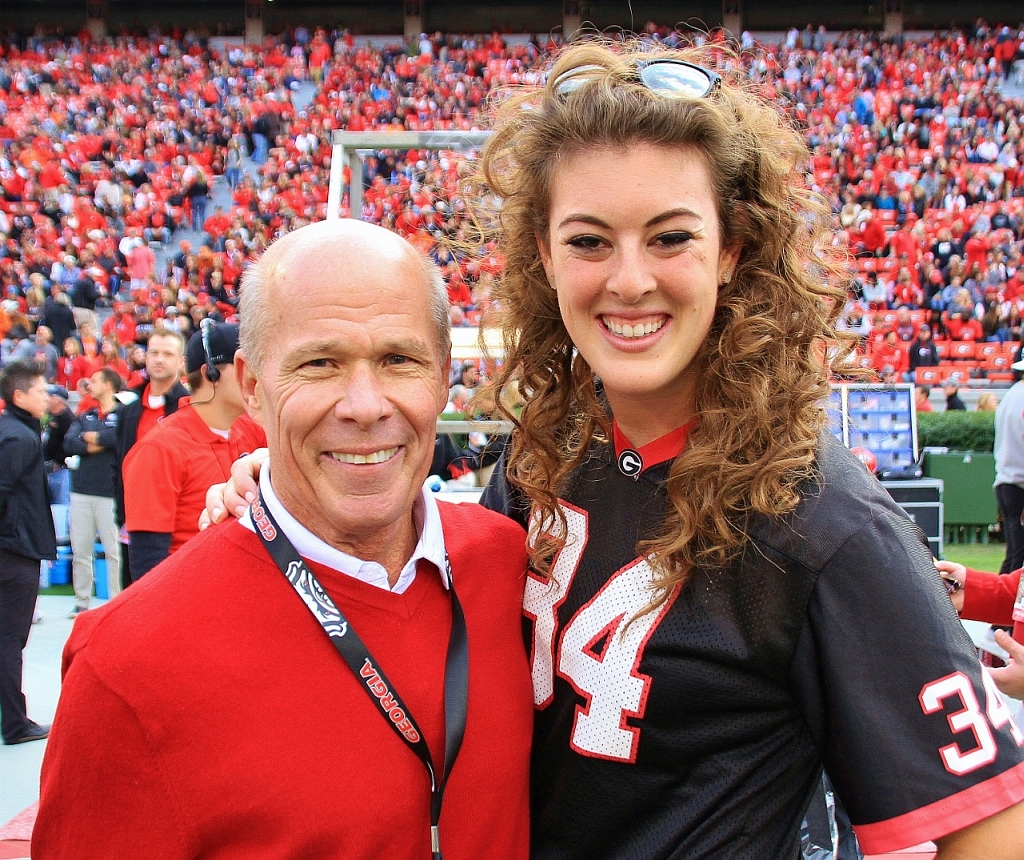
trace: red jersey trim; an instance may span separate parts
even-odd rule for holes
[[[956,794],[910,812],[881,822],[853,826],[865,854],[879,854],[902,849],[938,839],[976,823],[1024,800],[1024,761],[1002,773]]]
[[[637,450],[618,427],[617,422],[613,421],[613,438],[616,458],[625,450],[636,450],[642,458],[644,471],[653,466],[675,458],[684,450],[689,433],[696,423],[694,420],[645,445]]]

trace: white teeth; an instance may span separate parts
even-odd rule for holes
[[[399,448],[395,447],[365,455],[361,454],[339,453],[331,452],[331,457],[337,461],[349,464],[375,464],[387,461],[397,453]]]
[[[664,325],[664,319],[654,322],[631,324],[620,324],[604,316],[603,321],[607,329],[618,336],[623,337],[628,339],[641,337],[657,331]]]

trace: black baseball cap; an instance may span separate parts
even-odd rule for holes
[[[220,323],[209,326],[207,339],[210,355],[210,361],[215,365],[231,363],[239,346],[239,326],[235,324]],[[186,350],[186,369],[188,373],[193,373],[203,367],[206,362],[206,349],[203,342],[203,333],[201,329],[190,337]]]

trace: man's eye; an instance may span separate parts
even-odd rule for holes
[[[404,355],[397,354],[389,356],[386,360],[386,364],[394,366],[401,365],[409,362],[411,359]]]
[[[304,364],[305,367],[310,368],[325,368],[329,366],[329,360],[325,358],[321,358],[308,361]]]

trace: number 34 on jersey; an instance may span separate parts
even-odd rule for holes
[[[545,708],[554,698],[554,678],[556,673],[567,681],[586,702],[576,710],[570,745],[582,755],[627,762],[635,761],[641,730],[626,723],[629,718],[642,718],[652,678],[639,672],[644,647],[677,595],[677,587],[657,609],[644,613],[657,595],[653,587],[654,573],[647,561],[639,558],[614,573],[588,603],[580,607],[560,632],[557,613],[569,593],[588,539],[588,520],[586,512],[562,502],[567,528],[566,542],[552,566],[550,581],[530,574],[524,595],[524,613],[533,621],[532,670],[535,706]]]
[[[524,614],[533,621],[532,674],[535,707],[543,710],[553,701],[556,675],[568,682],[585,703],[576,706],[570,744],[581,755],[631,763],[636,760],[641,730],[628,721],[643,718],[652,679],[638,670],[646,644],[678,596],[678,586],[655,610],[647,611],[658,595],[654,585],[654,572],[646,560],[639,558],[614,573],[588,602],[581,606],[560,631],[558,612],[571,590],[588,538],[588,513],[561,501],[567,529],[564,546],[553,563],[550,581],[530,573],[524,595]],[[946,712],[953,742],[937,750],[947,770],[958,775],[965,775],[996,760],[996,742],[990,728],[1007,726],[1018,746],[1024,745],[1024,737],[986,671],[982,670],[986,700],[983,708],[968,677],[958,672],[924,685],[918,698],[924,715]]]

